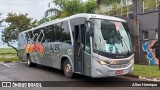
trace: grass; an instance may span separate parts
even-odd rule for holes
[[[17,57],[13,58],[0,58],[0,61],[19,61],[19,58]]]
[[[14,49],[10,48],[0,48],[0,55],[4,55],[11,54],[13,55],[17,53],[16,52]]]
[[[134,69],[132,73],[134,75],[143,76],[149,78],[155,78],[153,77],[160,79],[160,71],[158,66],[154,66],[144,65],[134,65]]]
[[[17,56],[17,53],[14,49],[10,48],[0,48],[0,61],[18,61],[19,60]]]

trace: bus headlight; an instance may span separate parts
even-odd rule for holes
[[[100,58],[93,56],[92,56],[94,60],[98,62],[99,64],[103,65],[107,64],[105,61],[101,60],[98,59]]]
[[[106,61],[100,60],[96,60],[99,64],[104,65],[115,65],[120,63],[116,60]]]
[[[99,60],[97,62],[102,65],[106,65],[107,63],[105,61]]]

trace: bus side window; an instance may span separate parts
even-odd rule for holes
[[[62,37],[61,42],[65,42],[66,43],[71,44],[71,40],[69,28],[69,24],[68,21],[64,21],[63,24],[62,28],[64,28],[64,29],[61,36],[62,36],[61,39]]]
[[[75,25],[74,27],[75,31],[75,41],[76,43],[80,43],[80,42],[79,38],[80,40],[79,32],[79,25]]]
[[[90,54],[91,53],[90,42],[90,37],[89,32],[90,31],[86,30],[85,35],[85,51],[89,53]]]
[[[33,35],[34,37],[33,31],[29,31],[27,34],[27,39],[28,37],[27,42],[31,44],[33,41]]]
[[[23,34],[19,34],[18,41],[18,47],[21,48],[22,48],[23,44]]]
[[[26,31],[25,36],[25,43],[28,43],[29,39],[28,33]]]
[[[55,34],[56,36],[55,31],[55,25],[52,25],[48,26],[46,29],[45,27],[44,33],[44,37],[43,42],[55,42]]]
[[[85,35],[86,29],[85,24],[81,24],[80,26],[81,32],[82,43],[84,46],[85,40]]]
[[[39,39],[36,41],[43,43],[44,41],[44,32],[42,32],[46,29],[45,28],[41,28],[39,31],[39,34],[37,39]]]

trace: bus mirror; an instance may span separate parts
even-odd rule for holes
[[[91,36],[93,36],[94,30],[94,23],[91,21],[86,21],[86,25],[88,28],[90,37]]]
[[[93,29],[89,28],[89,35],[92,36],[93,36],[94,32]]]

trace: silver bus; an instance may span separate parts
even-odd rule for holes
[[[76,73],[95,78],[106,77],[110,76],[123,75],[130,73],[134,67],[134,56],[132,43],[131,38],[130,31],[125,20],[118,18],[114,17],[95,14],[88,14],[84,13],[82,14],[78,14],[68,17],[62,19],[58,19],[42,24],[37,27],[19,33],[18,44],[18,56],[22,61],[26,61],[28,66],[34,66],[35,64],[39,64],[55,68],[60,69],[64,71],[64,75],[69,78],[72,78],[74,73]]]

